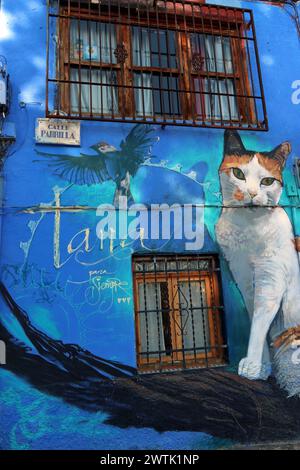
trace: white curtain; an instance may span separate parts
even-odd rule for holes
[[[133,64],[135,65],[140,66],[151,67],[151,57],[150,38],[149,31],[146,29],[136,27],[132,27],[132,42]]]
[[[165,356],[165,344],[163,332],[163,326],[161,308],[161,298],[160,285],[158,282],[155,288],[155,283],[147,283],[145,284],[139,284],[139,308],[140,310],[139,317],[141,345],[141,352],[145,353],[149,353],[153,352],[153,354],[149,355],[149,359],[159,357],[158,351],[162,351],[161,356]],[[147,300],[145,304],[145,296]],[[147,357],[145,354],[143,358]]]
[[[105,63],[116,63],[116,58],[114,54],[117,44],[115,25],[105,23],[73,20],[72,20],[71,19],[70,32],[70,40],[71,44],[70,53],[70,58],[79,59],[79,55],[82,60],[88,60]]]
[[[142,72],[138,73],[134,73],[135,101],[136,114],[139,116],[151,116],[153,113],[153,98],[151,82],[151,73]],[[133,64],[137,66],[146,67],[151,67],[151,52],[149,32],[147,29],[141,29],[133,26],[132,31],[132,44]]]
[[[109,114],[118,113],[117,87],[112,86],[117,81],[116,72],[103,69],[91,69],[81,65],[80,70],[76,67],[71,68],[70,79],[76,82],[71,84],[70,92],[71,106],[71,113],[78,113]],[[113,52],[117,46],[116,35],[114,25],[94,22],[71,20],[70,37],[71,44],[70,57],[76,60],[107,63],[116,63],[116,58]]]
[[[71,88],[70,92],[71,96],[71,113],[83,113],[104,114],[110,114],[118,112],[117,88],[112,86],[116,79],[115,72],[111,72],[106,70],[97,70],[81,69],[80,73],[78,69],[73,68],[70,75],[71,81],[74,81],[78,83],[71,83]],[[83,84],[82,82],[95,83],[93,84]],[[81,100],[81,110],[79,105]]]
[[[205,116],[210,119],[238,120],[238,112],[237,101],[235,96],[236,92],[233,79],[221,79],[207,78],[202,85],[202,91],[206,92],[203,102],[198,94],[196,100],[197,113],[201,115],[205,113]],[[231,74],[234,72],[230,41],[230,38],[218,36],[194,34],[192,37],[192,42],[193,52],[200,53],[204,60],[204,69],[208,72],[213,72]],[[197,92],[201,93],[199,79],[196,79],[195,88]],[[203,109],[204,104],[205,112]]]
[[[229,73],[227,74],[233,73],[233,66],[231,52],[230,42],[230,38],[226,37],[208,35],[204,37],[204,45],[206,69],[207,71],[212,72]]]
[[[238,120],[238,112],[236,99],[235,94],[235,89],[233,80],[229,79],[205,79],[204,83],[205,85],[205,92],[209,93],[205,95],[205,111],[206,117],[213,119],[234,120]]]
[[[209,333],[208,316],[207,305],[207,299],[204,281],[198,282],[190,282],[190,287],[188,282],[183,281],[178,283],[180,302],[182,306],[181,311],[181,326],[183,329],[183,345],[184,349],[192,349],[191,351],[187,351],[187,354],[194,354],[194,348],[197,348],[196,352],[197,353],[203,353],[206,349],[199,350],[198,348],[206,348],[209,349],[210,342]]]

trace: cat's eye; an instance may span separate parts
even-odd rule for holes
[[[261,181],[261,185],[267,186],[271,186],[274,183],[275,179],[276,178],[269,177],[265,177],[267,178],[263,178]]]
[[[234,176],[238,179],[241,180],[246,180],[245,176],[243,172],[243,171],[238,168],[234,167],[236,168],[232,168]]]

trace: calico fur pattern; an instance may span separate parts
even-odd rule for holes
[[[216,238],[244,300],[251,322],[251,327],[247,355],[239,363],[239,374],[251,380],[266,380],[273,371],[281,387],[285,388],[290,396],[300,395],[300,365],[294,362],[296,344],[290,344],[278,350],[270,347],[274,339],[287,330],[300,325],[300,259],[295,247],[293,229],[287,213],[278,205],[283,187],[282,173],[291,148],[289,143],[285,142],[269,152],[247,151],[238,133],[234,131],[226,131],[224,138],[224,154],[219,173],[223,199],[223,208],[216,226]]]

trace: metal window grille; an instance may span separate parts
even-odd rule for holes
[[[155,371],[190,368],[221,366],[226,362],[227,345],[224,340],[225,336],[223,321],[223,306],[221,300],[218,259],[212,256],[187,256],[168,255],[153,257],[138,257],[133,259],[133,266],[135,297],[135,308],[137,347],[137,359],[139,371]]]
[[[47,94],[46,113],[48,117],[128,122],[142,122],[173,125],[264,130],[268,128],[266,111],[253,17],[251,10],[204,4],[201,0],[128,0],[49,0],[48,15],[47,76]]]

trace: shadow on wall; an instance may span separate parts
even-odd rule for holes
[[[124,428],[132,426],[139,428],[153,428],[159,432],[170,431],[181,431],[204,432],[217,437],[231,439],[241,442],[254,442],[300,438],[300,399],[288,399],[272,380],[268,382],[250,382],[222,369],[189,371],[175,373],[138,376],[129,376],[135,369],[99,358],[74,345],[66,345],[59,341],[53,340],[30,325],[27,314],[13,300],[5,287],[1,285],[2,296],[11,312],[18,321],[39,353],[35,355],[28,347],[13,338],[7,329],[0,323],[0,337],[5,341],[7,348],[7,364],[5,368],[26,380],[42,392],[60,397],[68,403],[91,412],[106,412],[109,416],[105,423]]]

